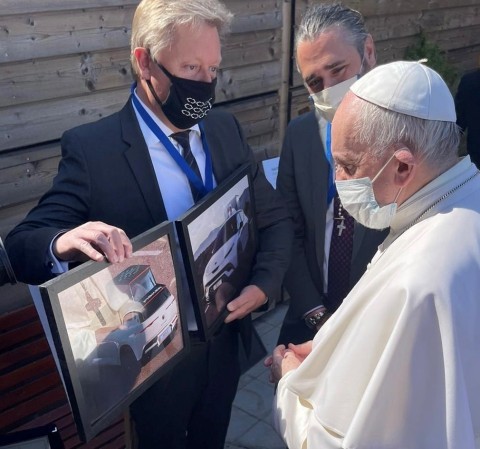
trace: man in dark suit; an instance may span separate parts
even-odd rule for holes
[[[457,123],[467,135],[467,151],[475,164],[480,168],[480,68],[474,71],[466,74],[461,78],[455,98],[455,102],[457,117]]]
[[[25,283],[38,284],[65,270],[68,263],[86,260],[120,262],[132,255],[131,238],[166,220],[174,220],[192,206],[196,200],[247,162],[251,165],[259,236],[259,248],[252,268],[250,282],[228,306],[229,313],[221,330],[208,342],[192,340],[191,352],[176,367],[139,398],[131,407],[141,448],[223,448],[239,376],[238,345],[238,327],[242,330],[248,344],[249,314],[275,295],[288,265],[291,243],[291,224],[288,214],[255,162],[238,123],[232,115],[218,110],[209,111],[213,101],[217,70],[221,60],[219,35],[231,19],[231,14],[216,0],[142,0],[136,11],[132,28],[132,64],[137,82],[127,103],[120,112],[99,121],[67,131],[62,138],[62,158],[52,187],[23,221],[7,236],[6,245],[17,277]],[[189,320],[189,329],[195,329],[196,323]]]
[[[298,69],[315,105],[315,110],[292,120],[288,126],[279,164],[277,187],[284,198],[294,220],[295,232],[292,261],[284,282],[290,297],[290,303],[278,340],[278,344],[299,343],[311,339],[324,322],[337,308],[350,289],[361,276],[379,244],[385,236],[384,232],[369,230],[353,222],[335,197],[333,161],[330,150],[330,123],[337,107],[351,84],[362,74],[374,66],[376,62],[374,43],[359,12],[336,3],[312,5],[307,11],[296,34],[296,60]],[[337,251],[332,242],[338,238],[342,246],[345,242],[348,249],[338,249],[345,259],[342,275],[333,265],[331,249]],[[343,232],[343,224],[349,220],[353,228],[351,233]],[[334,293],[332,287],[336,282],[340,286]]]

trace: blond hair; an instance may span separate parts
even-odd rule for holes
[[[148,49],[153,59],[163,49],[169,47],[172,43],[175,27],[182,25],[196,26],[200,24],[206,23],[216,27],[221,36],[227,31],[233,16],[225,6],[217,0],[142,0],[136,9],[132,24],[131,45],[131,60],[133,71],[137,73],[136,61],[133,53],[135,48],[140,47]]]

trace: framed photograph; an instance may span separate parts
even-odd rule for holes
[[[250,177],[249,166],[244,166],[205,197],[176,222],[189,284],[200,333],[203,338],[207,339],[214,334],[228,313],[226,307],[229,301],[235,298],[248,281],[256,251],[256,232],[253,190]]]
[[[179,256],[175,243],[174,224],[164,223],[131,240],[134,251],[132,257],[119,264],[90,261],[40,286],[40,290],[62,377],[80,438],[87,442],[121,414],[123,410],[183,357],[188,349],[188,332],[184,316],[180,277],[178,268]]]
[[[14,432],[2,435],[0,435],[0,447],[7,449],[63,449],[64,447],[57,428],[54,424],[43,426],[30,429]]]

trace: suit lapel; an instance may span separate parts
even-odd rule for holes
[[[231,152],[225,151],[224,147],[226,146],[228,141],[223,140],[218,132],[215,131],[215,126],[211,126],[210,123],[209,116],[203,121],[203,129],[212,161],[212,167],[215,180],[218,185],[231,174],[234,167],[234,163]],[[220,128],[222,124],[219,124],[217,119],[216,127]]]
[[[328,185],[328,178],[324,178],[319,174],[328,173],[328,162],[325,156],[324,148],[320,136],[319,127],[315,113],[311,113],[309,118],[310,122],[307,128],[313,131],[306,133],[307,143],[311,147],[308,153],[310,155],[309,162],[309,167],[305,168],[311,177],[310,181],[311,189],[310,189],[313,218],[316,239],[315,240],[317,260],[324,261],[325,235],[325,217],[327,209],[326,205]],[[319,269],[323,275],[323,262]]]
[[[167,219],[167,215],[161,195],[152,162],[134,111],[130,99],[120,112],[120,118],[122,130],[122,137],[128,147],[124,153],[127,161],[130,166],[136,181],[142,193],[145,202],[155,223],[159,223]]]

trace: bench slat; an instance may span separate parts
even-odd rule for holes
[[[58,428],[66,449],[122,449],[126,447],[125,436],[125,425],[123,417],[113,423],[87,444],[80,442],[74,421],[62,383],[36,311],[33,304],[0,317],[0,433],[29,429],[54,422]]]

